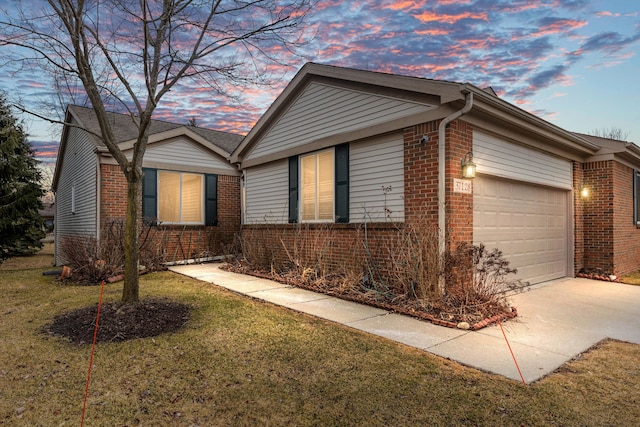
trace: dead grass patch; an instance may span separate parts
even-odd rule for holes
[[[21,269],[42,268],[52,267],[54,259],[53,255],[54,253],[54,243],[45,243],[41,251],[33,255],[10,258],[0,264],[0,271],[4,271]]]
[[[622,283],[634,285],[640,285],[640,271],[638,271],[621,277],[620,280]]]
[[[165,298],[192,306],[192,315],[184,328],[175,333],[123,342],[99,344],[96,349],[85,424],[95,426],[131,425],[367,425],[372,426],[395,425],[634,425],[640,417],[640,345],[607,341],[546,378],[530,386],[468,368],[430,354],[282,308],[242,297],[211,285],[168,272],[141,276],[141,297]],[[61,286],[37,269],[0,271],[0,335],[2,339],[0,365],[0,425],[72,425],[79,423],[90,350],[40,332],[58,314],[97,303],[99,287]],[[119,301],[122,283],[106,285],[104,302]]]

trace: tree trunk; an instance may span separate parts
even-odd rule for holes
[[[124,280],[124,285],[122,298],[122,302],[126,304],[134,304],[139,302],[139,283],[138,264],[139,258],[138,245],[138,224],[140,213],[140,206],[142,186],[142,177],[137,174],[134,170],[127,174],[127,206],[125,228],[125,240],[124,249],[125,253]]]

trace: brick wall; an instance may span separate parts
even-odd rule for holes
[[[640,270],[640,231],[633,221],[633,169],[617,162],[613,162],[613,184],[614,216],[613,220],[614,228],[614,256],[613,273],[620,275]]]
[[[404,129],[405,149],[405,221],[410,222],[420,222],[431,221],[436,227],[438,222],[438,127],[441,121],[434,121]],[[449,247],[454,248],[458,242],[473,242],[473,194],[453,193],[453,178],[461,178],[461,160],[467,152],[472,151],[473,137],[473,130],[471,125],[460,119],[449,124],[446,131],[446,182],[445,186],[446,202],[446,237]],[[426,143],[421,142],[423,135],[428,137]]]
[[[404,165],[405,187],[404,191],[405,201],[405,220],[409,222],[421,220],[428,220],[438,224],[438,128],[439,120],[410,127],[404,130]],[[426,142],[422,142],[423,135],[427,137]]]
[[[211,227],[187,225],[166,225],[154,226],[151,234],[163,246],[164,253],[167,261],[175,261],[200,256],[218,255],[226,252],[227,248],[233,244],[240,227],[240,179],[236,176],[218,175],[218,226]],[[102,164],[101,169],[101,203],[100,207],[101,221],[103,225],[115,221],[124,221],[126,214],[126,199],[127,189],[126,180],[119,166]]]
[[[574,161],[572,164],[573,173],[574,205],[574,274],[579,272],[584,266],[584,205],[585,201],[580,194],[581,189],[584,181],[584,177],[582,164]]]
[[[583,164],[583,177],[585,185],[590,188],[590,196],[583,201],[583,223],[584,267],[588,269],[601,269],[608,273],[612,273],[613,259],[613,184],[612,171],[613,161],[600,161]]]
[[[640,266],[640,230],[633,224],[633,170],[627,166],[612,160],[587,163],[582,166],[582,170],[585,184],[590,187],[590,196],[582,202],[582,214],[584,251],[583,268],[588,269],[600,269],[604,272],[620,275],[639,270]]]
[[[471,125],[461,120],[453,121],[448,127],[446,139],[447,143],[446,150],[447,159],[446,182],[446,218],[447,240],[451,250],[460,242],[473,243],[473,194],[453,193],[453,181],[455,177],[461,179],[461,160],[473,147],[473,130]]]

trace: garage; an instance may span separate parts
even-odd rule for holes
[[[483,243],[490,250],[497,247],[501,250],[512,267],[518,269],[517,277],[528,281],[532,284],[567,276],[568,261],[567,190],[544,187],[511,180],[483,176],[474,179],[474,244]]]
[[[484,243],[488,250],[498,247],[510,262],[510,266],[518,270],[517,277],[534,284],[570,275],[571,256],[572,250],[570,209],[571,205],[572,171],[571,162],[546,152],[505,140],[491,134],[475,131],[474,136],[474,159],[477,163],[478,175],[474,180],[474,211],[473,218],[474,244]]]

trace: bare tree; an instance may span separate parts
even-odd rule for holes
[[[630,133],[624,131],[620,128],[614,127],[609,128],[605,128],[595,129],[591,131],[591,135],[603,138],[616,140],[621,141],[626,141]]]
[[[150,123],[154,112],[165,95],[180,82],[189,79],[206,85],[219,94],[225,94],[224,88],[227,83],[241,84],[256,83],[265,75],[262,67],[279,59],[270,52],[288,52],[299,42],[311,0],[48,0],[39,6],[30,1],[23,7],[0,14],[0,46],[13,46],[13,60],[21,61],[26,66],[35,63],[54,74],[61,87],[73,87],[73,81],[80,81],[100,124],[100,138],[119,165],[126,178],[128,186],[125,234],[125,276],[122,300],[126,304],[139,302],[138,267],[138,226],[143,175],[142,162],[147,145]],[[137,127],[137,139],[129,159],[117,144],[112,125],[107,118],[107,105],[115,105],[128,113]]]

